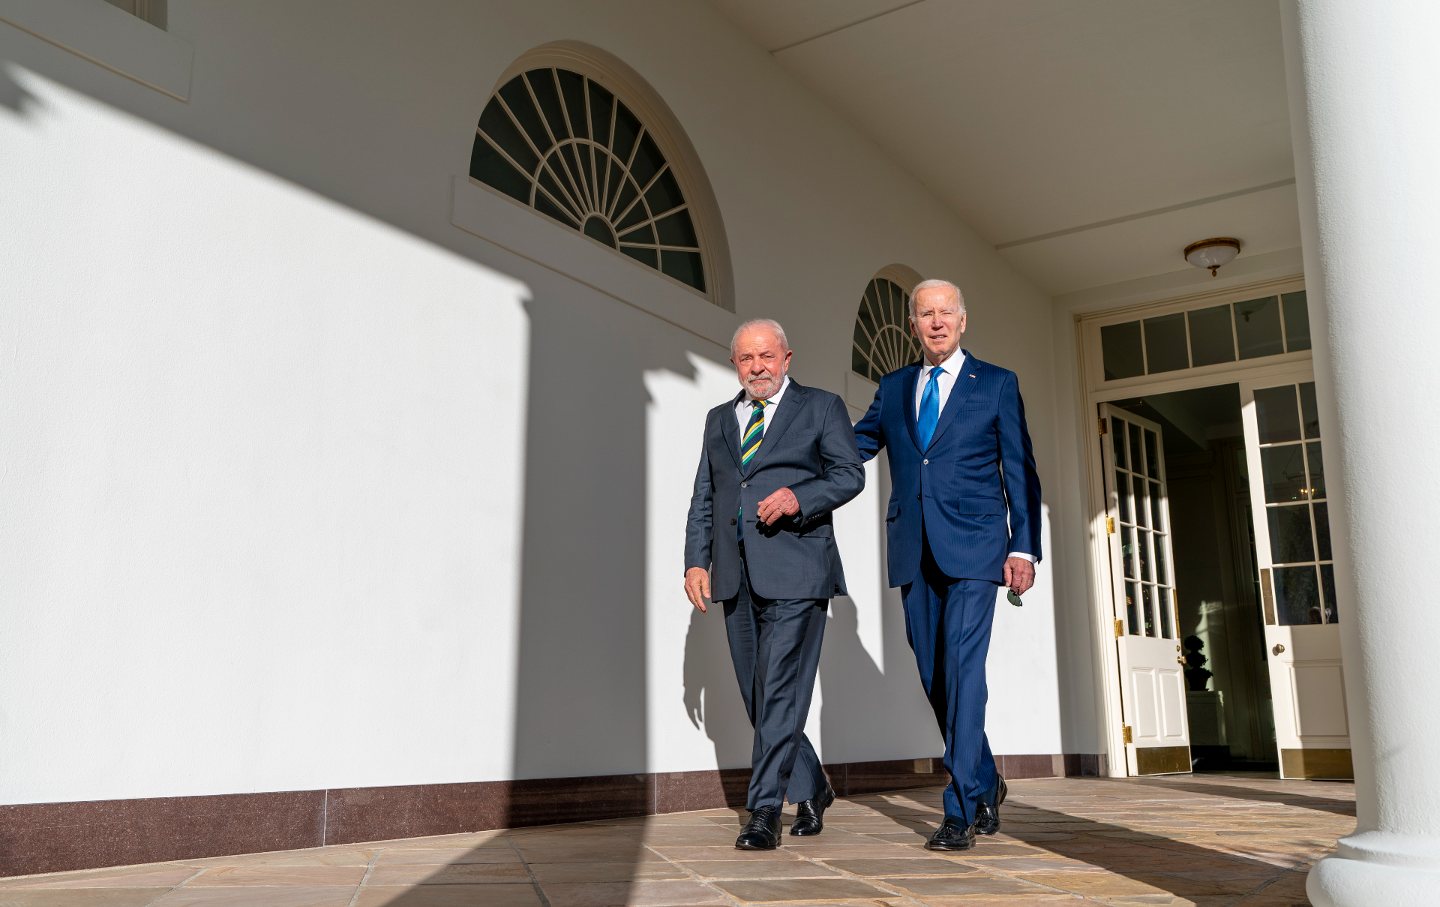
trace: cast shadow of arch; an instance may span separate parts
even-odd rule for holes
[[[722,353],[711,341],[655,324],[651,316],[605,300],[592,306],[588,289],[565,295],[566,278],[544,282],[563,291],[550,293],[537,284],[527,308],[531,329],[524,449],[526,453],[511,776],[490,827],[513,829],[582,821],[577,827],[509,837],[513,846],[531,867],[539,892],[553,886],[563,901],[569,882],[545,879],[547,865],[581,861],[600,865],[608,897],[623,903],[647,855],[642,826],[606,821],[653,815],[657,801],[650,766],[647,587],[651,567],[647,553],[651,532],[683,534],[683,524],[652,527],[648,521],[652,398],[645,379],[659,371],[698,381],[695,360],[718,360]],[[421,883],[385,903],[405,907],[432,903],[438,888],[466,882],[469,870],[485,861],[482,847],[449,860]],[[656,330],[676,337],[673,346],[655,342]],[[675,595],[680,596],[680,564],[675,564]],[[575,778],[577,765],[590,774]]]

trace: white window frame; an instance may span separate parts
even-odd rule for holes
[[[105,0],[0,0],[0,20],[12,26],[118,74],[180,101],[188,101],[190,95],[194,52],[188,43]]]

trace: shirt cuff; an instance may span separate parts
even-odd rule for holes
[[[1033,564],[1038,563],[1038,558],[1032,554],[1021,552],[1009,552],[1006,557],[1014,557],[1021,558],[1028,561]]]

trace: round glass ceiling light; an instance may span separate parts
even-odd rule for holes
[[[1239,240],[1229,237],[1215,237],[1198,241],[1186,246],[1183,253],[1186,261],[1194,266],[1209,269],[1213,278],[1217,273],[1219,268],[1233,261],[1242,249]]]

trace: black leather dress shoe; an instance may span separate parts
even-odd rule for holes
[[[748,822],[735,842],[736,849],[749,850],[773,850],[779,845],[781,823],[779,807],[765,806],[753,810]]]
[[[946,816],[941,825],[926,843],[926,849],[937,851],[961,851],[971,849],[976,841],[974,827],[965,823],[964,819]]]
[[[975,829],[976,833],[983,835],[994,835],[1000,828],[999,806],[1004,802],[1008,792],[1008,787],[1002,776],[998,776],[997,787],[992,791],[990,796],[977,803]]]
[[[828,783],[823,793],[816,797],[800,802],[797,806],[796,818],[789,830],[789,834],[795,836],[809,836],[818,835],[823,829],[823,813],[835,801],[835,792]]]

